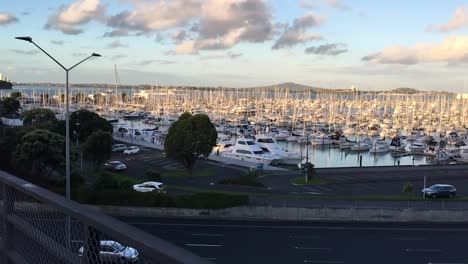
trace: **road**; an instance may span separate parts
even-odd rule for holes
[[[325,263],[336,264],[340,263],[379,264],[389,263],[410,264],[468,264],[468,252],[466,248],[468,237],[468,225],[428,224],[376,224],[354,223],[308,223],[245,221],[232,221],[177,219],[143,218],[123,218],[124,221],[187,249],[202,257],[209,259],[215,263]]]

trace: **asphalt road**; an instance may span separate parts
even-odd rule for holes
[[[390,263],[411,264],[457,264],[468,263],[468,253],[466,246],[468,239],[468,225],[428,224],[376,224],[354,223],[307,223],[244,221],[229,221],[149,218],[123,218],[124,221],[187,249],[202,257],[217,263],[328,263],[337,264],[341,263],[378,264]]]

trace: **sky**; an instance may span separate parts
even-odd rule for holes
[[[356,87],[363,90],[384,90],[402,87],[410,87],[422,90],[468,92],[466,85],[468,69],[468,2],[456,0],[447,1],[433,0],[251,0],[57,0],[41,1],[19,0],[12,1],[0,0],[0,72],[16,82],[45,82],[64,83],[65,72],[31,43],[14,39],[18,36],[31,36],[34,42],[48,52],[66,67],[70,67],[95,51],[103,57],[90,59],[72,70],[70,76],[70,83],[116,83],[115,66],[120,84],[132,84],[249,87],[291,82],[332,89]]]

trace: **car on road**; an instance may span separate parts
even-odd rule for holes
[[[443,197],[447,197],[452,198],[456,196],[456,190],[452,185],[444,184],[435,184],[428,188],[426,188],[421,191],[423,195],[423,196],[433,198]]]
[[[112,152],[119,152],[123,151],[127,149],[127,146],[124,144],[114,144],[112,147]]]
[[[139,254],[137,250],[131,247],[124,246],[118,242],[111,240],[100,240],[100,247],[99,251],[100,259],[102,263],[137,263],[139,256]],[[84,248],[83,246],[78,249],[79,256],[83,256],[84,252]]]
[[[138,146],[132,146],[128,147],[127,149],[125,149],[123,153],[127,155],[134,154],[138,153],[140,150]]]
[[[125,170],[127,168],[125,164],[119,161],[106,161],[108,162],[104,163],[104,167],[109,170],[118,171]]]
[[[166,193],[166,188],[164,184],[160,182],[148,181],[150,182],[146,182],[139,184],[137,184],[133,186],[134,190],[140,192],[153,192],[153,191],[164,194]]]

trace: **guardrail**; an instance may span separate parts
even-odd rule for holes
[[[33,263],[37,264],[60,263],[137,263],[141,264],[158,263],[210,263],[210,262],[172,244],[119,221],[111,217],[95,211],[75,202],[67,200],[63,197],[4,172],[0,170],[0,263],[8,264],[13,263]]]

